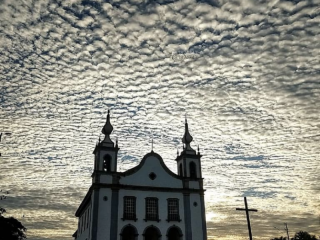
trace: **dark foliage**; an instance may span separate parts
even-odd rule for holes
[[[287,238],[282,236],[278,238],[274,238],[270,240],[287,240]]]
[[[290,239],[293,240],[320,240],[320,239],[317,239],[315,235],[310,235],[308,232],[300,231],[296,233],[295,233],[294,237]],[[280,236],[282,237],[277,238],[273,238],[270,240],[288,240],[286,239],[288,238]]]
[[[308,232],[300,231],[296,233],[293,238],[290,239],[292,240],[318,240],[315,235],[310,235]]]
[[[0,207],[0,216],[4,215],[2,214],[6,212],[6,210],[5,209]]]
[[[2,215],[7,211],[5,209],[0,207],[0,239],[9,240],[22,240],[27,239],[25,233],[26,229],[22,224],[21,222],[16,219],[12,217],[7,218]]]

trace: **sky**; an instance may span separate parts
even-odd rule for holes
[[[194,139],[192,148],[200,147],[204,181],[208,239],[248,239],[245,213],[234,209],[244,207],[243,196],[247,196],[249,207],[259,209],[250,215],[254,239],[264,240],[285,235],[283,223],[288,223],[290,236],[301,229],[320,236],[320,114],[320,1],[236,0],[181,0],[139,1],[67,0],[0,0],[0,130],[3,134],[0,145],[0,190],[9,192],[0,205],[8,210],[7,216],[17,217],[28,229],[28,238],[34,240],[71,240],[78,223],[74,214],[90,186],[94,160],[92,152],[99,138],[109,108],[114,129],[111,138],[119,141],[118,171],[124,171],[138,165],[144,155],[151,151],[151,138],[154,142],[154,151],[161,155],[169,169],[176,173],[176,149],[182,150],[185,115],[188,120],[190,132]]]

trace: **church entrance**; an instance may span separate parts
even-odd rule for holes
[[[136,230],[134,227],[130,226],[126,226],[122,231],[121,236],[121,240],[135,240],[137,235]]]
[[[144,240],[159,240],[161,236],[160,232],[156,227],[152,226],[150,227],[149,227],[145,230],[144,235]]]
[[[182,235],[180,229],[176,227],[171,227],[168,232],[167,235],[167,239],[170,240],[181,240],[182,238],[181,239]]]

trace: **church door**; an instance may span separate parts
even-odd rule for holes
[[[160,238],[160,234],[158,229],[154,227],[150,227],[146,229],[144,235],[144,240],[159,240]]]
[[[181,233],[177,227],[173,227],[169,229],[167,236],[168,238],[166,239],[171,240],[181,240],[182,238],[181,239],[182,234]]]
[[[129,226],[125,227],[122,231],[121,236],[123,237],[120,239],[125,240],[135,240],[136,238],[136,231],[132,226]]]

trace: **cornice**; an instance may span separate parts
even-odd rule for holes
[[[115,184],[99,183],[95,183],[91,186],[94,188],[105,188],[121,190],[138,190],[143,191],[162,192],[178,192],[187,194],[190,193],[194,193],[205,194],[203,193],[207,190],[201,188],[201,189],[180,188],[161,187],[149,186],[126,185],[122,184]]]

